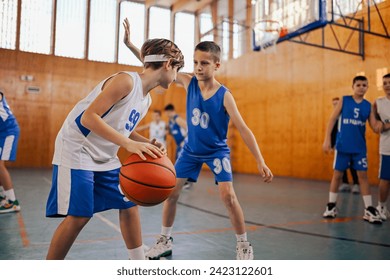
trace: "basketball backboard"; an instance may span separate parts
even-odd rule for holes
[[[326,0],[257,0],[255,6],[255,17],[254,28],[258,22],[273,21],[279,22],[283,29],[283,34],[279,37],[278,42],[280,42],[298,36],[303,33],[325,26],[327,24],[326,5]],[[253,46],[254,50],[260,50],[260,46],[262,42],[259,41],[260,36],[257,36],[255,27],[254,30],[254,35]]]

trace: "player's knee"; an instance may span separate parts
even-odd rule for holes
[[[64,222],[67,220],[68,225],[79,231],[87,224],[90,219],[89,217],[80,217],[68,216],[64,221]]]
[[[175,191],[167,198],[166,202],[172,204],[176,204],[179,198],[180,194],[180,193],[181,192]]]
[[[235,203],[236,203],[237,199],[234,193],[228,192],[227,193],[223,193],[221,194],[221,198],[227,208],[232,208]]]

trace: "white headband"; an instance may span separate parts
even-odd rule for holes
[[[168,61],[169,59],[165,57],[164,56],[163,54],[159,54],[157,55],[148,55],[144,57],[144,61],[143,61],[144,63],[151,62],[159,62]]]

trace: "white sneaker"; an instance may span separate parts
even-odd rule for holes
[[[155,245],[150,248],[145,254],[146,258],[146,259],[153,260],[158,260],[162,257],[168,256],[172,255],[172,246],[173,238],[171,237],[167,238],[167,236],[161,235],[160,236],[157,240]]]
[[[351,190],[351,188],[349,184],[343,183],[339,188],[339,192],[350,192]]]
[[[337,214],[337,210],[336,205],[335,203],[328,203],[326,207],[326,209],[324,213],[323,212],[323,217],[325,218],[329,218],[331,219],[336,218]]]
[[[358,184],[354,184],[352,188],[352,193],[355,194],[360,194],[360,188]]]
[[[16,200],[12,201],[6,198],[5,198],[0,201],[0,214],[4,213],[15,212],[19,212],[21,209],[20,205],[18,201],[19,200]]]
[[[390,213],[387,208],[386,206],[382,206],[378,205],[377,208],[376,208],[379,213],[380,217],[381,217],[382,221],[386,221],[388,217],[389,219],[390,217]]]
[[[382,224],[382,220],[379,213],[377,209],[372,206],[370,206],[365,209],[363,219],[371,223],[376,224]]]
[[[193,182],[191,182],[187,181],[183,186],[182,189],[184,190],[188,190],[192,188],[193,184]]]
[[[239,260],[253,260],[254,258],[253,249],[250,243],[248,242],[237,242],[236,249],[236,259]]]

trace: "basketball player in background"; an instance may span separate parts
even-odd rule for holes
[[[161,118],[161,111],[159,110],[154,110],[152,113],[152,121],[149,123],[144,125],[140,125],[136,130],[138,132],[145,131],[143,130],[149,129],[149,139],[152,140],[154,139],[159,142],[165,146],[166,146],[166,124]]]
[[[360,190],[359,183],[356,170],[351,166],[349,166],[349,168],[353,181],[352,193],[355,194],[359,194]],[[342,181],[342,183],[339,188],[339,192],[349,192],[351,191],[351,187],[350,187],[347,173],[346,169],[343,174]],[[337,119],[336,122],[332,130],[331,135],[331,148],[334,149],[336,142],[339,124]],[[333,97],[332,101],[333,106],[335,109],[340,99],[339,97]]]
[[[164,111],[167,115],[169,119],[168,125],[167,128],[168,131],[172,136],[175,142],[176,146],[175,161],[176,161],[181,153],[183,147],[186,139],[187,137],[187,125],[186,120],[181,117],[176,113],[175,108],[173,104],[169,104],[165,106]],[[191,189],[193,185],[193,182],[188,181],[184,184],[183,189],[186,190]]]
[[[145,260],[145,254],[142,244],[141,227],[138,207],[124,197],[119,188],[119,172],[121,165],[117,155],[120,146],[128,152],[138,154],[142,159],[146,159],[144,152],[154,158],[163,156],[166,152],[165,147],[160,143],[148,139],[135,132],[136,127],[146,114],[151,104],[151,97],[149,92],[157,86],[167,89],[172,82],[176,79],[177,73],[184,65],[184,60],[180,49],[171,41],[164,39],[147,40],[142,47],[141,53],[144,63],[143,73],[131,72],[120,72],[112,75],[99,83],[87,97],[77,103],[67,117],[56,138],[53,162],[53,173],[51,190],[47,201],[46,212],[46,217],[65,217],[54,233],[47,255],[47,259],[64,259],[80,232],[95,213],[111,209],[119,209],[120,229],[131,260]]]
[[[15,212],[20,211],[21,208],[17,199],[16,198],[11,177],[5,165],[5,161],[14,161],[16,158],[17,149],[20,131],[18,123],[6,101],[4,94],[0,90],[0,214],[3,213]]]
[[[380,151],[379,190],[379,196],[377,209],[382,220],[385,221],[390,218],[390,214],[386,204],[389,192],[390,184],[390,73],[383,76],[383,89],[385,96],[377,98],[373,104],[373,113],[377,122],[379,122],[380,129],[378,132],[380,134],[379,153]]]
[[[374,131],[378,130],[373,121],[374,117],[371,113],[371,104],[364,97],[368,89],[368,79],[364,76],[357,76],[353,78],[352,85],[353,94],[344,96],[338,103],[329,120],[323,145],[323,149],[326,153],[331,151],[331,132],[337,119],[340,121],[339,130],[337,135],[333,177],[330,184],[329,197],[329,201],[323,214],[323,218],[329,218],[334,219],[337,215],[337,210],[336,205],[338,193],[338,188],[341,182],[344,171],[351,165],[357,172],[361,187],[361,191],[365,208],[363,218],[370,223],[381,224],[382,222],[378,212],[376,208],[372,206],[372,197],[367,175],[367,170],[368,166],[367,159],[367,153],[365,133],[367,119]]]

